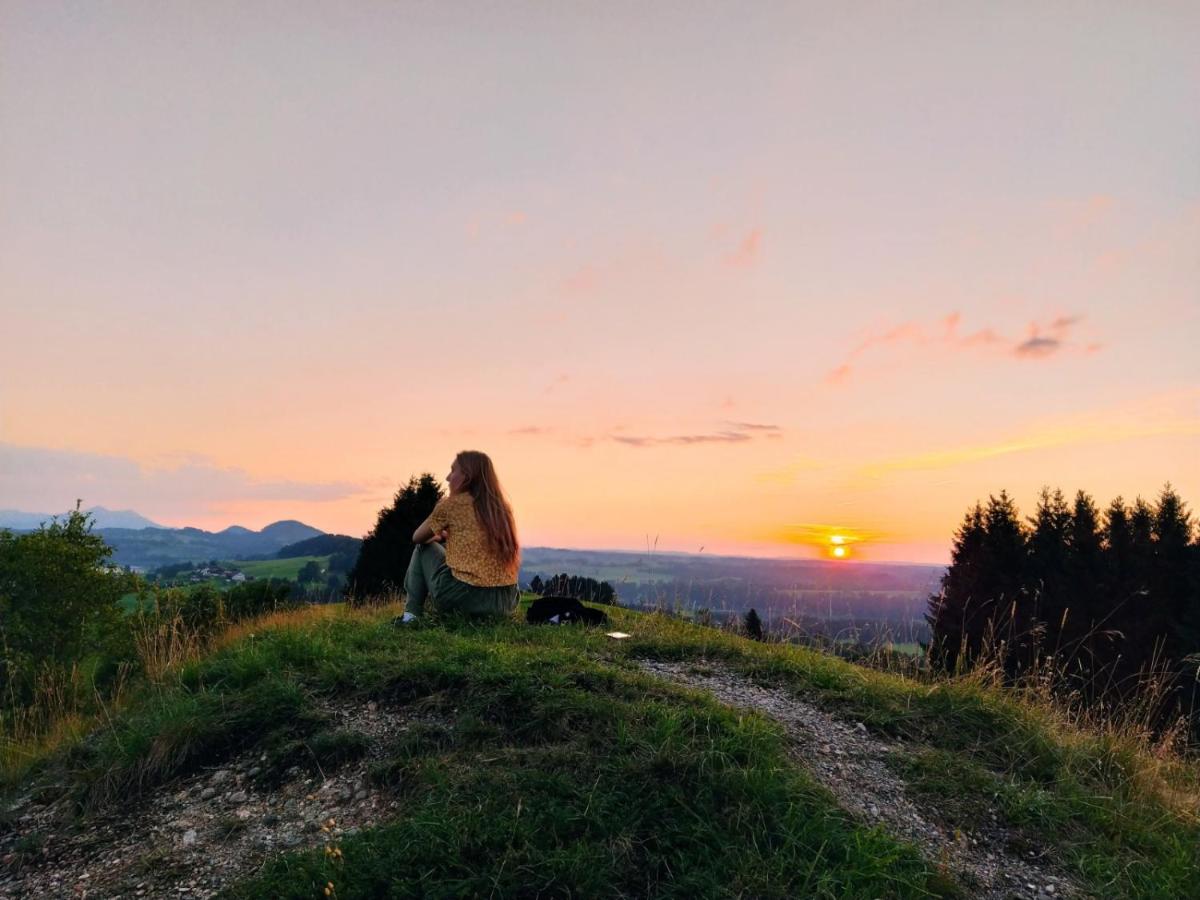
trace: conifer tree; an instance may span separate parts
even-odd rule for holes
[[[1191,650],[1184,646],[1188,641],[1181,628],[1194,599],[1191,592],[1191,517],[1184,502],[1168,483],[1161,493],[1155,509],[1152,529],[1154,540],[1154,576],[1151,582],[1151,592],[1155,599],[1155,608],[1161,610],[1171,625],[1170,645],[1169,650],[1174,658],[1180,658]]]
[[[1026,646],[1035,639],[1031,632],[1035,622],[1025,589],[1028,537],[1013,500],[1002,490],[999,497],[990,496],[985,515],[984,564],[984,598],[973,624],[974,630],[970,637],[974,648],[982,647],[987,641],[1000,642],[1011,651],[1015,640]],[[1007,672],[1012,675],[1022,659],[1016,654],[1010,652],[1001,656]]]
[[[347,600],[354,605],[403,590],[404,579],[413,551],[412,534],[429,515],[444,493],[433,474],[425,473],[419,477],[414,476],[396,493],[392,505],[380,511],[374,528],[363,540],[356,563],[347,576]]]
[[[1073,591],[1068,576],[1068,558],[1072,519],[1072,512],[1061,490],[1056,488],[1051,494],[1048,487],[1043,487],[1034,516],[1028,520],[1031,528],[1028,546],[1028,556],[1024,585],[1029,600],[1016,639],[1021,652],[1020,666],[1027,668],[1038,654],[1061,652],[1063,640],[1062,629],[1072,617],[1071,604]]]
[[[1080,489],[1076,494],[1072,509],[1066,559],[1066,607],[1063,620],[1058,623],[1049,622],[1051,629],[1059,629],[1056,645],[1065,656],[1069,672],[1079,687],[1091,695],[1096,661],[1111,657],[1112,644],[1102,631],[1109,610],[1103,549],[1103,530],[1100,524],[1100,513],[1090,495]]]
[[[960,662],[961,655],[970,652],[967,637],[967,616],[972,602],[981,597],[985,588],[983,581],[983,545],[985,537],[984,510],[978,501],[973,508],[968,510],[954,537],[951,556],[951,564],[941,579],[941,592],[929,598],[929,608],[925,618],[931,629],[930,655],[932,663],[947,670],[954,670]]]
[[[764,633],[761,620],[755,609],[751,608],[746,614],[744,620],[744,624],[746,635],[753,640],[760,641],[764,640]]]

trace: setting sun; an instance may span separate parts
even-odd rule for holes
[[[833,556],[840,558],[845,557],[847,552],[847,548],[843,546],[837,546],[832,549]]]

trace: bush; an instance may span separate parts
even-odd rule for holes
[[[47,667],[69,667],[91,654],[101,661],[132,656],[129,630],[122,625],[118,601],[129,587],[129,576],[107,563],[112,551],[100,537],[92,534],[91,516],[76,509],[61,521],[55,519],[32,532],[19,534],[0,529],[0,691],[8,705],[23,705],[30,702],[36,673]]]
[[[234,621],[281,610],[295,608],[303,601],[292,593],[293,584],[285,579],[273,578],[269,580],[258,580],[234,586],[225,597],[225,608],[228,619]]]

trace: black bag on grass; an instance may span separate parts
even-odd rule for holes
[[[526,619],[529,624],[569,624],[580,623],[588,625],[599,625],[608,623],[608,616],[602,611],[585,605],[575,598],[552,596],[542,598],[533,602],[527,611]]]

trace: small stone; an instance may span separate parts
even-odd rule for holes
[[[369,701],[367,704],[367,710],[370,712],[374,712],[377,710],[378,706],[375,701]]]
[[[279,846],[290,848],[298,846],[302,843],[302,838],[298,835],[292,832],[284,832],[278,839]]]
[[[1053,884],[1047,884],[1044,889],[1046,893],[1053,894],[1056,892],[1056,886]]]
[[[231,803],[238,804],[245,803],[248,798],[246,791],[240,790],[230,794],[227,799]]]
[[[205,787],[200,794],[200,800],[205,801],[211,799],[216,795],[217,791],[211,787]]]
[[[369,796],[369,792],[365,789],[359,789],[354,795],[354,799],[357,801],[365,800]]]
[[[210,779],[210,783],[214,785],[219,785],[224,783],[231,778],[231,774],[229,770],[223,769],[216,771]]]
[[[260,774],[262,770],[260,766],[254,766],[249,769],[247,775],[252,778],[256,777]]]
[[[279,823],[280,817],[274,814],[267,814],[262,820],[262,825],[269,827],[273,826]]]
[[[190,846],[196,843],[198,837],[196,829],[188,829],[184,834],[182,840],[184,846]]]

